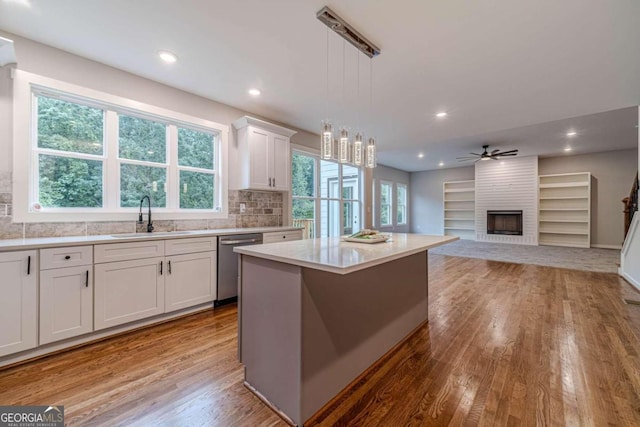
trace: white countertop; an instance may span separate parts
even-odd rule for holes
[[[165,232],[116,234],[108,235],[82,236],[58,237],[35,238],[0,240],[0,252],[6,251],[17,250],[37,249],[49,247],[56,247],[110,243],[122,243],[136,241],[198,237],[238,234],[261,233],[300,230],[300,227],[286,226],[281,227],[264,227],[205,230],[181,231]]]
[[[427,250],[459,239],[459,237],[396,233],[387,233],[392,236],[388,242],[371,244],[344,242],[339,237],[310,239],[252,246],[245,246],[233,248],[235,252],[242,254],[299,266],[341,274],[346,274],[367,268]]]

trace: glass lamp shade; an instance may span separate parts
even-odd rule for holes
[[[366,149],[366,167],[369,168],[374,168],[377,166],[376,153],[375,139],[373,138],[369,138],[368,143]]]
[[[323,122],[323,126],[321,140],[321,155],[323,159],[331,159],[333,155],[333,133],[331,124],[327,122]]]
[[[362,140],[363,138],[362,134],[358,132],[353,143],[353,163],[358,166],[362,165],[363,161],[363,144]]]
[[[348,131],[343,128],[340,133],[339,146],[338,153],[339,151],[339,159],[340,163],[345,163],[349,161],[349,138]]]

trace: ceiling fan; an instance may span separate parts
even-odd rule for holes
[[[479,161],[480,160],[498,160],[504,157],[516,156],[518,152],[517,149],[505,151],[502,152],[498,149],[488,152],[489,145],[483,145],[484,150],[481,154],[475,153],[468,153],[473,156],[457,157],[459,162],[471,160]]]

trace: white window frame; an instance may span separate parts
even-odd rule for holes
[[[345,165],[354,167],[359,170],[359,183],[358,187],[359,199],[342,199],[343,173],[343,164],[334,159],[321,159],[319,151],[302,146],[292,145],[291,150],[291,162],[293,162],[294,152],[314,158],[316,175],[314,180],[315,190],[315,194],[313,197],[305,196],[294,196],[300,199],[314,200],[315,212],[315,221],[314,225],[315,237],[321,236],[321,217],[322,201],[331,202],[337,202],[339,207],[338,219],[340,223],[338,228],[343,231],[344,229],[343,211],[345,202],[355,202],[359,204],[358,214],[360,221],[359,228],[364,229],[364,208],[365,204],[364,197],[364,184],[365,176],[363,168],[347,164]],[[338,166],[337,192],[340,197],[321,196],[321,185],[320,180],[321,160],[335,162]],[[294,197],[291,191],[290,202],[290,210],[291,220],[293,220],[293,215],[292,202]],[[293,167],[291,167],[291,174],[293,171]]]
[[[395,201],[396,205],[394,221],[396,221],[395,225],[399,226],[403,226],[408,224],[408,186],[403,183],[395,183]],[[397,222],[398,215],[401,206],[404,206],[404,222]],[[403,205],[399,203],[399,190],[401,187],[404,188],[404,194],[405,196]]]
[[[394,183],[390,181],[380,180],[380,195],[379,197],[378,216],[380,223],[380,228],[390,228],[394,227],[395,221],[394,215],[395,211],[394,190]],[[382,224],[382,189],[383,185],[387,185],[390,189],[389,204],[389,219],[390,223],[386,224]]]
[[[119,208],[120,177],[118,151],[118,113],[129,114],[169,124],[168,131],[174,138],[169,137],[167,147],[168,153],[167,208],[154,208],[154,218],[162,220],[185,219],[223,219],[228,217],[228,126],[214,122],[102,92],[19,70],[13,70],[14,85],[13,168],[13,217],[16,222],[122,221],[136,219],[134,214],[139,208]],[[38,173],[33,157],[37,147],[36,133],[37,123],[37,113],[34,100],[36,93],[52,94],[73,102],[105,109],[104,139],[103,188],[103,208],[58,208],[38,209],[34,207]],[[177,155],[177,126],[218,135],[215,150],[214,178],[217,210],[189,209],[180,209],[178,195],[179,171]]]

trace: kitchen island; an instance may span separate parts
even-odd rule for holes
[[[395,233],[388,242],[372,244],[344,242],[337,238],[321,238],[266,245],[238,247],[234,250],[240,254],[239,317],[240,360],[245,365],[245,385],[292,425],[301,425],[384,355],[428,321],[428,249],[454,241],[457,237]]]

